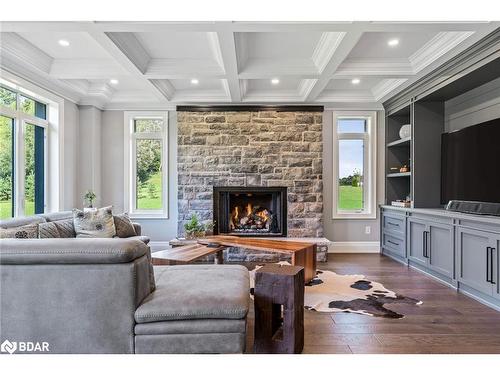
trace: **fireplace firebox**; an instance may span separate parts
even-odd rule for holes
[[[286,237],[287,233],[287,187],[214,187],[213,193],[214,211],[214,234],[228,234],[242,236],[282,236]]]

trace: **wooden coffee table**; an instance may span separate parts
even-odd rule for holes
[[[279,253],[290,254],[292,265],[304,267],[305,277],[306,284],[316,276],[316,244],[296,241],[284,241],[262,238],[252,238],[220,235],[198,238],[198,243],[174,248],[157,252],[152,254],[153,264],[157,265],[174,264],[182,264],[189,263],[208,255],[216,254],[215,262],[219,264],[223,262],[222,252],[225,247],[235,247],[254,250],[259,250]]]

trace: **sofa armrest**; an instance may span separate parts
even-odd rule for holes
[[[101,238],[58,238],[56,239],[4,239],[0,240],[0,264],[100,264],[129,263],[149,253],[149,247],[139,240],[135,239]]]
[[[132,222],[134,228],[137,236],[141,236],[142,230],[141,224],[136,222]]]

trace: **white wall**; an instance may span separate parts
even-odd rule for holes
[[[379,241],[379,214],[377,206],[377,219],[332,219],[332,207],[333,165],[333,124],[332,111],[325,111],[323,115],[323,179],[324,187],[323,191],[324,207],[324,215],[323,217],[325,237],[334,242],[354,242]],[[377,205],[383,203],[384,199],[385,182],[384,175],[384,162],[385,154],[384,150],[385,124],[385,118],[384,111],[377,111],[377,171],[376,175],[377,183]],[[365,227],[370,226],[370,234],[365,234]]]
[[[87,190],[92,190],[96,193],[97,197],[95,205],[102,205],[101,172],[101,145],[102,111],[92,106],[79,106],[78,151],[78,157],[77,190],[76,207],[81,207],[83,203],[83,196]]]
[[[487,121],[495,119],[500,117],[500,77],[490,82],[445,102],[445,130],[449,132],[455,131],[460,129]]]
[[[101,148],[102,152],[101,159],[102,172],[101,188],[101,205],[113,205],[115,212],[123,212],[124,206],[124,194],[123,190],[124,178],[124,111],[104,111],[102,114]],[[159,242],[168,241],[176,237],[177,232],[177,129],[176,112],[172,110],[169,114],[169,164],[168,168],[169,184],[169,219],[133,219],[142,224],[143,234],[148,235],[155,242]]]
[[[64,100],[64,156],[64,178],[63,189],[64,193],[63,198],[64,198],[62,210],[69,210],[80,204],[77,199],[78,192],[77,189],[78,162],[78,137],[79,111],[77,105],[67,100]]]
[[[114,212],[122,212],[124,206],[123,183],[123,163],[124,111],[103,111],[101,129],[101,168],[101,205],[114,205]],[[332,122],[332,111],[325,111],[323,118],[323,140],[324,144],[323,157],[324,207],[324,227],[325,237],[335,242],[374,242],[379,241],[379,220],[377,211],[377,219],[366,220],[340,219],[332,220],[332,149],[333,145]],[[154,242],[168,241],[177,235],[177,168],[176,164],[177,148],[177,133],[176,112],[170,111],[169,119],[169,219],[144,219],[136,220],[142,224],[144,233],[152,238]],[[384,154],[384,111],[377,111],[377,201],[382,204],[384,195],[384,180],[383,176]],[[371,234],[365,234],[365,226],[370,226]]]

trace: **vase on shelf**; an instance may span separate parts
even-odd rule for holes
[[[401,139],[408,138],[411,136],[411,126],[410,124],[406,124],[401,127],[399,131],[399,135]]]

